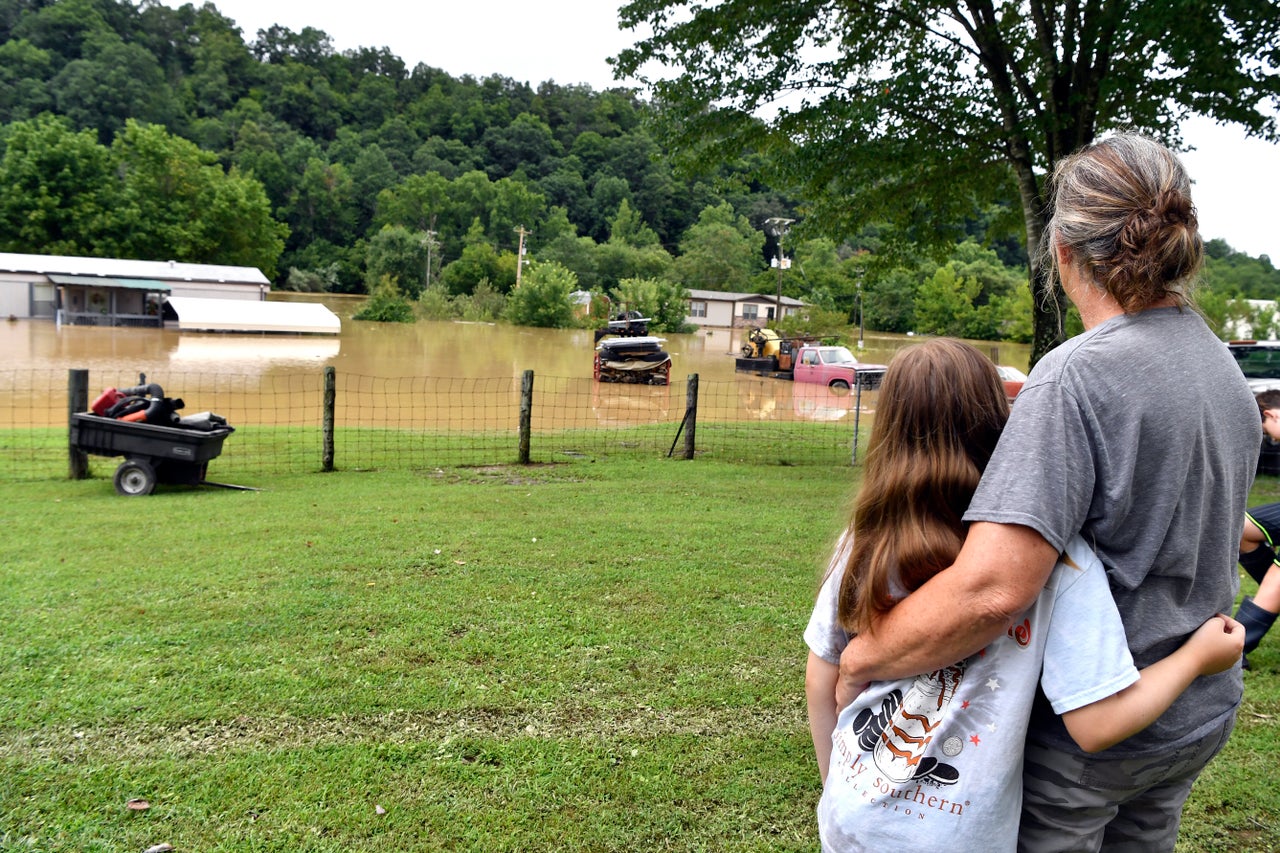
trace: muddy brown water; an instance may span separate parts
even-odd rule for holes
[[[489,387],[507,399],[526,369],[535,371],[535,389],[564,398],[557,405],[590,410],[590,422],[641,423],[678,418],[684,407],[687,376],[697,373],[702,391],[699,408],[710,416],[736,419],[841,420],[852,412],[850,396],[819,387],[734,372],[734,358],[742,344],[742,330],[719,329],[664,336],[673,361],[671,388],[593,383],[591,378],[594,344],[591,330],[552,330],[495,324],[422,321],[412,324],[386,324],[351,321],[351,301],[324,300],[344,319],[340,336],[295,336],[179,332],[171,329],[60,327],[45,319],[0,321],[0,408],[10,412],[0,423],[18,427],[65,424],[66,371],[76,368],[88,369],[91,399],[101,388],[135,385],[141,372],[172,396],[186,395],[187,413],[209,407],[172,383],[236,389],[235,409],[250,412],[271,406],[270,400],[242,399],[298,383],[311,395],[321,386],[324,367],[333,366],[346,385],[401,383],[417,378],[471,380],[477,402]],[[895,351],[913,341],[908,336],[867,334],[860,360],[886,364]],[[978,344],[1001,361],[1025,369],[1028,355],[1026,346]],[[454,400],[424,425],[449,426],[460,405]]]

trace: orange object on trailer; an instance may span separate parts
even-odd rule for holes
[[[116,403],[123,399],[125,395],[115,388],[112,387],[107,389],[93,401],[90,408],[93,413],[99,416],[105,416],[107,410]]]

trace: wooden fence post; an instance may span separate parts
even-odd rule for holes
[[[74,480],[85,479],[89,476],[88,455],[70,442],[70,415],[89,411],[88,391],[89,373],[87,369],[70,369],[68,377],[68,420],[69,478]]]
[[[533,398],[534,370],[525,370],[522,376],[519,419],[519,464],[526,464],[530,463],[530,440]]]
[[[684,458],[688,460],[694,459],[696,443],[695,439],[699,382],[699,374],[688,375],[688,381],[686,397],[686,418],[684,440]]]
[[[326,366],[324,370],[324,379],[322,429],[323,433],[322,470],[327,472],[334,471],[334,440],[336,393],[336,374],[334,366]]]

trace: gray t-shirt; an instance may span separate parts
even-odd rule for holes
[[[1257,406],[1233,357],[1194,311],[1164,308],[1112,318],[1050,352],[1035,368],[1015,401],[1011,417],[965,517],[966,521],[989,521],[1030,526],[1058,549],[1077,531],[1094,547],[1105,566],[1135,662],[1142,668],[1172,653],[1193,630],[1216,612],[1229,612],[1239,585],[1235,565],[1247,499],[1256,467],[1261,430]],[[1159,752],[1199,738],[1233,711],[1242,696],[1242,679],[1239,668],[1197,680],[1153,726],[1110,750],[1109,755],[1125,756]],[[1077,751],[1058,719],[1039,706],[1030,731],[1033,740]]]

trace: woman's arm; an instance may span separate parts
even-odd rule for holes
[[[839,673],[839,667],[824,660],[810,650],[807,663],[805,684],[810,728],[822,781],[824,786],[828,773],[832,749],[832,737],[838,716],[835,700],[835,688]]]
[[[1106,749],[1143,730],[1163,714],[1196,677],[1218,673],[1231,668],[1242,658],[1244,638],[1243,625],[1224,615],[1216,615],[1196,630],[1180,648],[1167,657],[1141,670],[1139,681],[1109,697],[1063,714],[1062,718],[1070,735],[1084,751],[1091,753]]]
[[[873,631],[860,633],[842,653],[837,691],[838,708],[845,707],[868,681],[901,678],[935,670],[975,653],[1006,631],[1011,621],[1035,601],[1057,563],[1058,551],[1034,529],[1020,525],[980,522],[972,524],[956,561],[897,604],[876,623]]]

